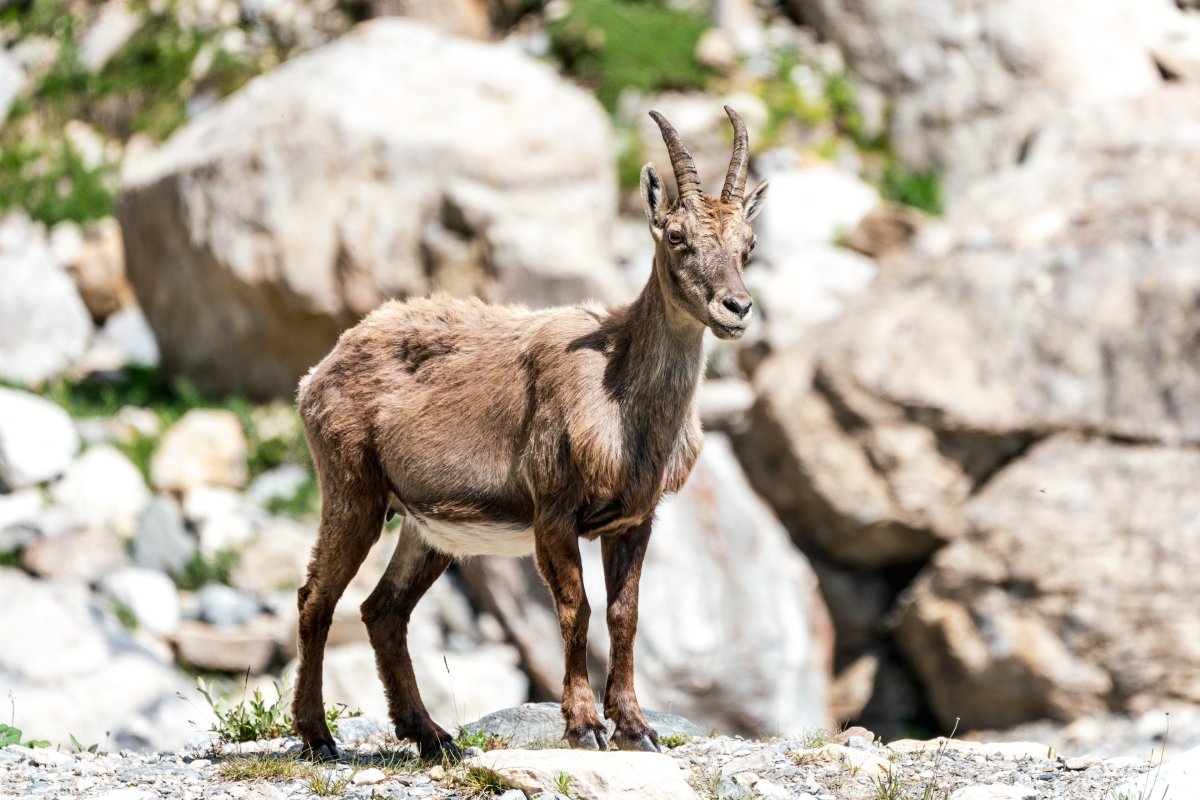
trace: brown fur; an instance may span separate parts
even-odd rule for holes
[[[362,608],[398,735],[418,742],[424,755],[451,748],[449,735],[430,719],[415,684],[406,641],[407,622],[416,602],[452,560],[422,539],[422,522],[494,523],[533,529],[536,564],[554,597],[564,641],[565,671],[563,698],[566,737],[574,746],[606,748],[604,728],[595,711],[585,665],[589,608],[583,588],[578,539],[601,537],[612,647],[604,710],[616,724],[616,745],[646,750],[658,745],[638,706],[633,686],[633,643],[636,630],[638,582],[655,509],[662,495],[680,489],[698,456],[702,437],[693,398],[703,369],[702,339],[705,326],[727,339],[744,331],[750,302],[741,279],[742,264],[753,245],[752,219],[765,190],[761,185],[746,201],[722,200],[689,191],[671,209],[651,164],[643,171],[643,197],[656,249],[652,276],[636,301],[607,312],[585,306],[535,311],[443,296],[386,304],[343,334],[334,350],[300,383],[299,404],[323,493],[322,519],[305,586],[299,592],[301,660],[295,703],[296,726],[307,747],[322,756],[337,754],[323,718],[321,688],[322,653],[335,603],[378,537],[389,504],[408,516],[388,572]],[[672,154],[689,157],[675,136]],[[675,132],[660,120],[669,145]]]

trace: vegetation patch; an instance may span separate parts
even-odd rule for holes
[[[614,110],[621,91],[630,88],[649,93],[671,90],[699,89],[705,86],[713,74],[696,60],[696,45],[709,23],[703,16],[648,0],[574,0],[565,16],[548,25],[552,51],[568,74],[595,91],[598,99],[610,112]]]
[[[201,677],[197,677],[197,690],[209,705],[217,719],[211,730],[222,744],[229,744],[279,738],[291,735],[294,727],[289,705],[292,688],[289,675],[285,674],[283,680],[274,684],[277,696],[274,701],[268,701],[263,695],[261,689],[257,688],[249,696],[244,683],[242,700],[235,705],[222,698],[214,685],[206,681]],[[339,719],[361,716],[362,712],[358,710],[350,711],[343,703],[326,708],[326,722],[332,734],[337,736]]]
[[[316,776],[317,768],[312,764],[293,756],[274,754],[259,754],[244,757],[240,756],[231,757],[220,763],[218,770],[222,778],[231,781],[309,780]]]
[[[480,730],[470,731],[461,727],[459,733],[454,742],[461,750],[471,747],[477,747],[484,751],[500,749],[506,749],[511,742],[511,737],[504,736]]]

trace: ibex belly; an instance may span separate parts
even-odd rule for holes
[[[458,556],[488,555],[521,556],[528,555],[534,551],[534,532],[532,527],[524,527],[518,524],[477,521],[449,521],[412,515],[415,526],[424,540],[433,548],[449,555]]]

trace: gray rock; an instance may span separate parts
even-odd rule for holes
[[[111,531],[94,528],[87,528],[68,532],[58,536],[38,538],[28,543],[22,554],[22,566],[32,573],[44,578],[79,581],[85,583],[94,583],[108,573],[129,563],[129,558],[123,542]]]
[[[177,504],[166,498],[154,498],[145,509],[138,521],[132,547],[134,563],[141,567],[165,572],[172,575],[180,575],[194,555],[197,546],[194,538],[186,530],[182,515]]]
[[[124,605],[133,615],[138,625],[155,634],[169,634],[177,628],[181,620],[179,600],[174,583],[163,572],[137,567],[126,567],[106,575],[101,582],[101,589],[106,596]]]
[[[250,500],[259,505],[264,507],[273,501],[286,501],[295,497],[297,493],[312,477],[311,470],[298,464],[283,464],[264,472],[252,480],[247,488],[246,493]]]
[[[62,372],[83,353],[92,332],[91,318],[70,278],[54,261],[40,227],[35,227],[25,217],[9,214],[0,221],[0,282],[5,287],[0,296],[0,380],[31,386]]]
[[[125,538],[132,536],[139,518],[150,501],[150,495],[141,473],[128,457],[111,445],[101,444],[89,448],[67,468],[62,478],[51,487],[51,495],[56,502],[79,512],[91,525]]]
[[[1175,599],[1200,593],[1200,566],[1190,562],[1200,550],[1200,510],[1194,488],[1200,480],[1200,452],[1161,446],[1117,444],[1062,435],[1043,442],[993,478],[968,505],[969,535],[938,553],[912,587],[912,600],[902,617],[895,637],[924,685],[930,705],[945,725],[960,719],[964,728],[996,727],[1039,718],[1067,720],[1104,710],[1132,711],[1182,699],[1200,703],[1200,690],[1188,676],[1200,668],[1200,660],[1178,644],[1200,638],[1200,619],[1179,613]]]
[[[609,122],[592,96],[513,48],[455,38],[419,24],[388,18],[365,23],[328,46],[290,60],[181,129],[161,149],[129,168],[120,207],[129,275],[157,337],[166,371],[186,374],[208,391],[291,397],[298,377],[327,353],[340,331],[388,298],[425,294],[433,289],[537,305],[608,295],[619,280],[608,256],[615,190]]]
[[[79,447],[79,439],[69,415],[58,405],[27,392],[0,387],[0,485],[10,490],[23,488],[55,478],[67,468]],[[7,323],[0,321],[0,328]]]
[[[24,86],[26,81],[24,72],[16,62],[5,53],[0,53],[0,129],[2,129],[12,103]]]
[[[261,606],[257,599],[248,593],[220,584],[208,584],[197,593],[196,598],[199,619],[215,625],[241,625],[257,617],[261,611]]]
[[[155,336],[140,308],[132,305],[120,309],[108,316],[94,343],[94,350],[104,349],[109,353],[108,357],[119,367],[130,365],[149,367],[158,365],[160,357]]]
[[[494,712],[474,721],[466,723],[461,727],[468,732],[482,732],[508,739],[508,747],[523,748],[534,746],[556,746],[562,738],[564,725],[560,707],[557,703],[545,702],[527,704]],[[682,716],[643,708],[647,721],[661,737],[670,735],[703,738],[708,734]],[[603,718],[603,707],[597,703],[597,711]],[[610,733],[615,729],[613,723],[606,722]]]
[[[220,409],[191,409],[165,432],[152,457],[150,468],[151,483],[158,489],[184,492],[201,486],[240,487],[247,482],[247,444],[241,424],[236,415],[229,411]]]

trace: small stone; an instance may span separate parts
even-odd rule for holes
[[[155,498],[144,510],[138,521],[132,547],[134,562],[141,567],[163,571],[173,575],[180,575],[191,560],[196,550],[196,540],[187,532],[179,506],[168,498]]]
[[[352,779],[352,783],[356,785],[373,785],[381,783],[387,779],[386,774],[381,770],[377,768],[367,768],[356,773]],[[442,771],[444,777],[444,771],[441,766],[437,766],[434,769]]]
[[[1063,764],[1066,769],[1072,771],[1082,771],[1101,764],[1102,760],[1098,756],[1090,755],[1079,757],[1065,758]]]
[[[55,478],[66,470],[79,446],[79,439],[69,415],[58,405],[28,392],[0,387],[0,484],[11,490],[27,487]],[[3,361],[2,346],[0,346],[0,361]]]
[[[199,619],[217,626],[231,626],[244,624],[257,617],[262,609],[258,600],[248,593],[220,584],[208,584],[198,592],[196,598]]]
[[[428,774],[431,780],[436,781],[440,781],[444,779],[446,774],[445,770],[441,765],[437,765],[430,769]]]
[[[211,485],[237,488],[245,484],[247,477],[247,443],[238,418],[230,411],[207,409],[192,409],[164,434],[151,460],[151,481],[157,489],[185,492],[197,486]]]
[[[1017,786],[1009,786],[997,784],[967,786],[957,790],[950,796],[950,800],[1026,800],[1037,797],[1038,792],[1031,787]]]
[[[732,779],[737,785],[747,788],[752,788],[760,781],[759,776],[751,772],[740,772],[733,774]]]
[[[298,464],[283,464],[259,475],[249,484],[246,493],[250,500],[259,505],[264,507],[273,501],[288,501],[294,497],[310,478],[310,470]]]
[[[518,789],[511,789],[506,791],[497,798],[497,800],[526,800],[526,796],[525,793]]]
[[[485,751],[481,748],[476,746],[472,746],[465,749],[463,755],[468,759],[483,755]]]
[[[50,767],[62,767],[74,764],[74,758],[70,755],[42,748],[34,748],[30,760],[36,765]]]
[[[180,624],[181,614],[177,592],[173,583],[164,573],[138,567],[126,567],[105,576],[101,583],[101,589],[106,595],[127,607],[133,615],[139,625],[156,634],[167,634],[175,630]]]
[[[129,458],[116,448],[107,444],[98,444],[88,449],[68,467],[62,478],[51,487],[51,495],[57,503],[77,510],[93,525],[109,531],[127,539],[132,535],[139,517],[150,501],[150,496],[142,474]]]
[[[755,793],[762,797],[774,800],[788,800],[790,796],[789,792],[782,787],[766,779],[761,779],[755,784],[754,789]]]

